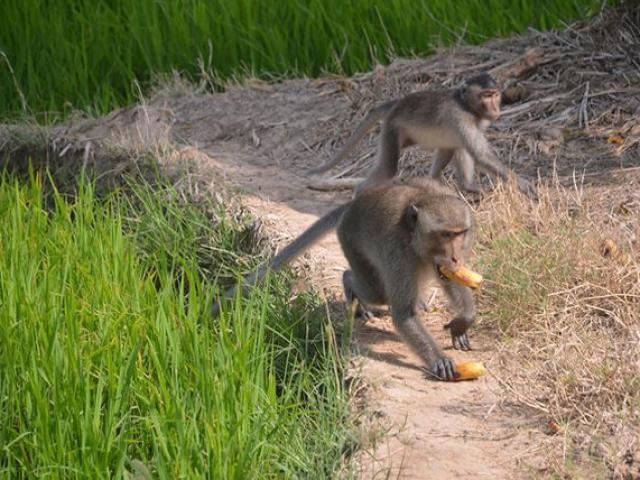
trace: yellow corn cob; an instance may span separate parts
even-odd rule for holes
[[[629,263],[631,259],[626,253],[619,248],[615,241],[610,238],[606,238],[601,245],[601,254],[606,258],[611,258],[617,261],[618,263],[623,264]]]
[[[470,380],[475,379],[484,374],[486,370],[482,362],[463,362],[456,365],[457,372],[459,373],[459,377],[456,378],[455,381]]]
[[[440,271],[444,276],[461,284],[469,287],[475,289],[479,287],[483,279],[482,275],[479,274],[463,266],[454,272],[450,270],[445,267],[441,266]]]

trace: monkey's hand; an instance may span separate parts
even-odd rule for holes
[[[442,356],[431,365],[426,370],[427,377],[445,381],[452,381],[459,377],[459,374],[452,359]]]
[[[453,348],[466,351],[471,350],[470,342],[467,334],[467,330],[474,320],[472,319],[461,317],[457,317],[443,327],[444,329],[448,329],[451,335]]]

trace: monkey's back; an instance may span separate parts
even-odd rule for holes
[[[456,90],[426,90],[412,93],[398,100],[388,115],[388,121],[394,124],[405,126],[423,127],[426,122],[443,127],[452,124],[456,124],[452,117],[462,116],[471,118],[470,114],[460,107],[460,103],[456,96]]]
[[[415,181],[407,182],[397,180],[364,191],[356,197],[342,216],[337,228],[337,233],[343,252],[350,264],[364,261],[377,271],[387,269],[392,265],[414,255],[410,248],[410,237],[405,217],[408,206],[415,203],[428,202],[431,195],[431,187],[438,194],[443,187],[437,181],[425,180],[423,185],[430,188],[421,188],[419,181],[417,187]]]
[[[369,257],[383,258],[391,262],[401,255],[411,256],[409,231],[406,221],[406,212],[410,205],[429,205],[437,198],[446,197],[459,198],[452,190],[434,179],[422,177],[420,178],[396,179],[361,192],[353,201],[343,214],[337,228],[338,237],[345,255],[349,261],[348,251]]]

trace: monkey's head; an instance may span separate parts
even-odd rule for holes
[[[471,210],[460,198],[450,195],[439,195],[431,198],[424,202],[413,203],[408,206],[405,213],[406,223],[411,233],[411,243],[416,255],[428,264],[433,263],[436,268],[442,266],[452,271],[456,271],[463,266],[468,255],[473,239],[474,224]]]
[[[460,90],[462,100],[468,110],[472,112],[479,120],[483,120],[496,121],[500,116],[501,92],[498,84],[492,76],[486,73],[482,73],[467,80]]]

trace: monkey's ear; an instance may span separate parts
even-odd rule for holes
[[[414,204],[410,204],[407,208],[405,212],[405,220],[408,227],[410,231],[414,230],[418,220],[418,212],[419,214],[418,207]]]
[[[464,82],[459,88],[459,92],[462,97],[463,97],[466,95],[467,85],[468,85],[467,82]]]

